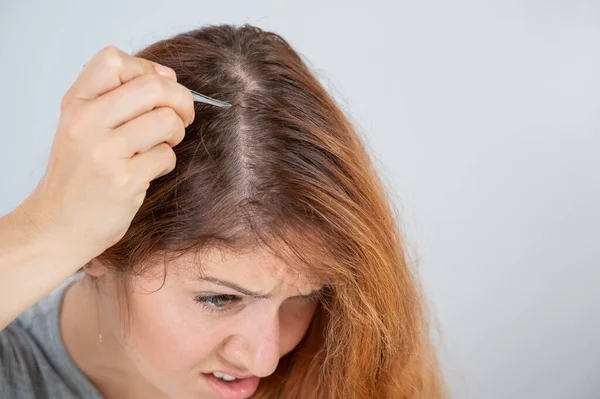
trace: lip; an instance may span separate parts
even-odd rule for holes
[[[222,399],[246,399],[251,397],[256,391],[260,382],[260,378],[253,375],[245,377],[238,377],[234,374],[224,373],[236,377],[236,380],[229,382],[224,381],[216,377],[211,373],[202,373],[203,377],[212,390]]]
[[[211,374],[215,372],[219,372],[233,377],[237,379],[243,379],[253,377],[255,376],[252,374],[242,374],[232,371],[216,370],[214,371],[202,374]]]

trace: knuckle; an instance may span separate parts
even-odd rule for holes
[[[79,125],[75,124],[76,123],[66,122],[64,130],[66,135],[70,140],[75,141],[79,140],[82,135],[82,129],[79,128]]]
[[[160,121],[167,132],[174,133],[180,129],[184,129],[184,125],[183,122],[179,116],[172,108],[168,107],[160,107]]]
[[[112,69],[122,69],[124,62],[123,58],[124,54],[120,49],[115,46],[110,45],[103,48],[100,52],[100,58],[102,63]]]
[[[161,157],[162,157],[166,159],[172,159],[175,155],[173,150],[170,146],[170,145],[164,142],[160,144],[159,145],[159,150]]]
[[[74,109],[78,108],[82,105],[82,101],[79,99],[77,99],[73,93],[73,86],[62,96],[60,104],[60,108],[61,114],[70,112]]]
[[[66,134],[71,140],[79,140],[85,135],[89,135],[88,127],[93,126],[92,119],[92,111],[88,105],[78,103],[80,104],[75,104],[63,110],[61,114],[61,123]]]
[[[161,159],[163,160],[166,165],[174,165],[174,164],[176,160],[176,156],[173,150],[168,143],[161,143],[160,146]]]
[[[119,53],[120,51],[121,50],[117,47],[113,45],[105,45],[100,51],[101,54],[114,53]]]

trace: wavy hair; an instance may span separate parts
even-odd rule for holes
[[[152,181],[145,200],[123,239],[97,258],[120,273],[129,274],[155,253],[181,254],[213,246],[242,250],[262,243],[293,265],[302,265],[327,280],[328,285],[306,335],[293,351],[282,358],[274,374],[262,380],[253,398],[367,399],[372,398],[445,398],[444,385],[429,334],[428,317],[418,277],[407,261],[406,247],[395,217],[395,210],[356,130],[294,49],[281,36],[252,26],[204,26],[151,44],[134,55],[174,68],[181,85],[233,104],[229,110],[196,103],[196,120],[187,128],[184,140],[174,148],[178,161],[174,172]]]

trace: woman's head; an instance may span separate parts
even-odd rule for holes
[[[141,374],[157,387],[173,397],[213,397],[203,373],[235,371],[240,377],[252,374],[262,378],[255,398],[352,398],[441,397],[441,384],[427,335],[426,320],[418,284],[408,268],[393,211],[363,145],[346,118],[290,45],[277,35],[252,27],[212,26],[184,33],[153,44],[135,55],[174,68],[179,82],[189,88],[233,104],[228,110],[197,103],[195,122],[186,129],[186,137],[174,150],[177,156],[176,170],[152,182],[145,201],[122,240],[97,258],[103,268],[101,281],[107,304],[114,303],[110,328],[123,329],[128,355]]]

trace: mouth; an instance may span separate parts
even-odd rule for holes
[[[261,378],[252,375],[250,376],[235,376],[217,372],[212,373],[202,373],[202,375],[213,391],[223,399],[246,399],[252,396],[256,392]]]

